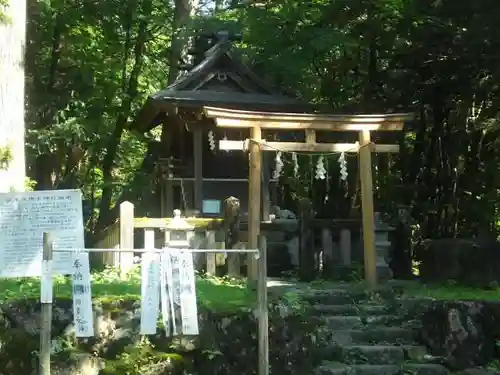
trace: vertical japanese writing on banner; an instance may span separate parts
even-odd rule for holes
[[[198,323],[197,302],[196,298],[195,281],[193,258],[190,252],[183,251],[179,253],[180,265],[179,269],[180,273],[179,282],[180,280],[180,288],[179,293],[182,324],[182,333],[185,335],[198,335],[199,331]]]
[[[165,330],[167,337],[172,336],[177,334],[175,323],[173,320],[174,314],[174,309],[172,289],[170,283],[172,276],[172,268],[170,260],[169,250],[167,249],[162,252],[161,257],[160,280],[161,278],[161,304],[162,320]]]
[[[178,249],[166,248],[161,255],[161,296],[162,316],[167,335],[175,335],[179,334],[190,335],[195,335],[199,334],[194,268],[192,254],[188,251],[183,251]]]
[[[84,231],[82,211],[82,195],[80,190],[51,190],[47,191],[0,193],[0,277],[17,277],[42,276],[43,232],[50,232],[54,241],[54,250],[61,249],[73,249],[84,248]],[[66,252],[54,252],[53,271],[54,275],[67,274],[71,272],[71,265],[70,254]]]
[[[75,331],[76,337],[90,337],[94,335],[93,312],[92,306],[90,277],[89,254],[86,252],[77,252],[72,254],[72,281],[73,303],[73,308]]]
[[[182,333],[182,313],[180,293],[181,287],[181,269],[181,254],[179,249],[169,249],[170,260],[171,268],[171,276],[169,280],[169,290],[171,293],[171,298],[173,302],[173,316],[172,323],[176,328],[176,332]]]
[[[158,315],[159,317],[160,293],[160,255],[155,252],[147,252],[142,255],[141,264],[141,314],[140,333],[143,335],[151,335],[156,334]]]

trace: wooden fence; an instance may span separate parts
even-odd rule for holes
[[[234,253],[228,253],[225,257],[223,254],[225,242],[225,235],[223,225],[224,219],[186,218],[182,220],[193,227],[190,231],[172,227],[174,218],[135,218],[134,213],[134,205],[127,201],[120,204],[120,213],[118,221],[107,228],[103,233],[100,240],[94,244],[94,248],[110,249],[111,251],[95,254],[100,258],[94,260],[99,265],[117,267],[125,272],[131,269],[134,263],[134,253],[113,251],[111,249],[128,248],[160,248],[177,239],[179,232],[185,232],[191,248],[203,248],[207,249],[220,248],[222,254],[206,253],[200,253],[198,258],[195,262],[198,268],[202,268],[211,274],[215,274],[217,264],[227,263],[229,275],[240,275],[239,258],[240,254]],[[137,229],[142,231],[141,235],[137,236]],[[136,243],[143,238],[143,244]]]
[[[292,233],[298,240],[299,273],[303,279],[310,279],[318,275],[320,263],[324,275],[334,272],[335,265],[346,267],[351,266],[351,230],[359,232],[359,220],[315,219],[312,213],[306,215],[307,208],[299,213],[299,219],[278,219],[261,222],[261,234],[268,237],[271,232],[283,232]],[[173,236],[177,230],[171,228],[174,218],[135,218],[134,213],[134,204],[124,201],[120,206],[119,220],[104,231],[100,241],[95,244],[95,248],[110,249],[110,252],[95,254],[98,259],[94,258],[96,264],[119,267],[124,273],[134,266],[134,253],[115,251],[120,248],[162,248],[174,240]],[[223,253],[225,248],[246,248],[246,222],[238,223],[239,238],[236,244],[228,239],[229,224],[227,219],[186,218],[182,220],[193,228],[185,232],[191,248],[221,249],[221,254],[203,253],[195,255],[195,265],[197,269],[202,270],[215,275],[217,266],[226,264],[228,276],[241,276],[242,264],[257,261],[248,255],[246,261],[238,253]],[[277,244],[269,243],[271,247]],[[338,245],[334,246],[336,240]]]

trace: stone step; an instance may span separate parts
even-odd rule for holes
[[[352,364],[371,364],[375,365],[400,364],[409,360],[414,361],[423,360],[427,352],[425,347],[414,345],[405,346],[389,345],[352,345],[348,346],[344,346],[341,350],[342,362]]]
[[[333,330],[346,329],[364,328],[370,326],[389,326],[396,323],[399,318],[393,315],[379,315],[377,316],[326,316],[325,318],[327,322],[329,328]]]
[[[312,304],[338,305],[347,304],[353,304],[364,301],[378,301],[393,300],[395,297],[394,291],[390,288],[386,287],[381,287],[373,291],[369,291],[359,286],[353,286],[348,284],[346,285],[340,285],[337,287],[329,289],[325,289],[309,290],[302,293],[302,298]]]
[[[390,343],[400,345],[410,345],[415,343],[415,335],[413,330],[397,327],[387,327],[382,326],[366,329],[345,329],[333,331],[333,340],[337,343],[342,345],[361,344],[377,344]]]
[[[414,364],[392,365],[348,365],[336,362],[330,362],[319,367],[316,371],[316,375],[402,375],[406,374],[417,375],[449,375],[449,371],[444,366],[436,364]]]
[[[312,306],[313,312],[318,315],[334,315],[349,316],[372,315],[382,315],[387,313],[388,307],[383,305],[377,304],[352,304],[330,305],[318,304]]]
[[[335,305],[352,304],[358,301],[360,301],[366,298],[366,294],[362,291],[355,291],[344,289],[329,289],[331,290],[319,291],[309,291],[302,296],[308,302],[314,305],[318,304],[331,305]]]

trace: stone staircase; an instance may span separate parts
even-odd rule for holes
[[[385,293],[367,293],[361,290],[354,290],[346,286],[326,291],[308,293],[305,297],[311,304],[316,314],[320,315],[325,318],[332,333],[334,343],[328,352],[326,360],[318,369],[317,375],[448,375],[449,371],[444,366],[431,362],[433,357],[428,354],[425,347],[419,346],[415,340],[417,328],[399,314],[397,304],[393,293],[389,291]],[[392,293],[392,297],[386,293]]]

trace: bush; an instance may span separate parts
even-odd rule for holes
[[[421,280],[425,282],[441,282],[454,281],[462,285],[486,287],[496,285],[500,279],[500,245],[497,241],[481,239],[437,239],[424,241],[418,248],[416,252],[417,259],[420,263],[419,267]]]

